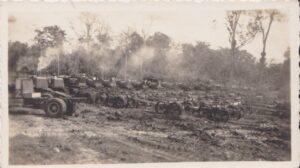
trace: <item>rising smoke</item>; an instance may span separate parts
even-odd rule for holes
[[[126,78],[130,79],[135,80],[142,78],[144,75],[143,68],[144,64],[146,64],[150,62],[155,56],[154,52],[154,48],[146,46],[143,46],[136,52],[130,55],[124,56],[128,58],[123,59],[121,66],[117,73],[117,77],[120,78]]]
[[[46,50],[42,51],[42,55],[39,57],[38,62],[37,71],[41,71],[43,69],[47,68],[50,63],[54,60],[59,60],[59,57],[62,53],[62,48],[60,47],[57,47],[53,48],[47,48]]]

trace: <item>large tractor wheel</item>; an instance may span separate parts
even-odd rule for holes
[[[63,116],[66,112],[67,110],[67,106],[65,102],[64,101],[64,100],[57,98],[51,98],[53,99],[49,99],[46,104],[45,108],[45,112],[47,116],[56,118],[59,117]]]
[[[155,106],[155,112],[158,113],[165,113],[166,109],[165,104],[162,102],[157,102]]]
[[[165,112],[164,112],[166,116],[170,119],[178,119],[181,114],[182,114],[182,110],[181,106],[177,103],[171,103],[167,105],[166,108]]]
[[[180,116],[182,112],[182,106],[181,108],[180,104],[176,103],[172,103],[168,105],[170,106],[169,107],[167,111],[168,111],[169,115],[171,115],[171,116],[176,118]]]
[[[113,103],[113,107],[120,108],[124,108],[125,107],[127,103],[125,99],[121,97],[116,97],[115,99],[114,97]]]
[[[241,117],[241,111],[240,113],[239,109],[232,109],[230,113],[230,119],[232,119],[239,120]]]

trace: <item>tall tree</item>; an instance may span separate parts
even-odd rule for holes
[[[39,57],[38,62],[37,70],[39,71],[48,66],[50,62],[49,60],[57,59],[52,56],[55,55],[58,57],[57,66],[57,74],[59,75],[60,68],[59,65],[59,58],[63,53],[63,43],[65,42],[66,38],[65,39],[66,34],[64,30],[62,30],[59,26],[55,25],[53,26],[48,26],[44,27],[41,29],[35,29],[36,35],[34,39],[36,41],[36,45],[40,48],[41,57]],[[51,53],[55,50],[57,54],[50,54],[50,55],[47,53]],[[48,52],[51,48],[52,51]]]
[[[132,55],[138,51],[143,46],[144,42],[144,41],[141,35],[135,31],[128,29],[128,30],[121,33],[120,37],[120,41],[119,48],[121,49],[122,53],[122,57],[118,60],[116,64],[116,67],[117,75],[121,69],[124,68],[124,74],[123,72],[124,78],[126,81],[127,79],[127,71],[128,61]]]
[[[99,47],[105,46],[107,47],[112,39],[109,33],[109,27],[97,14],[89,12],[81,12],[78,17],[80,24],[76,26],[74,26],[71,22],[71,27],[74,32],[78,37],[79,42],[84,46],[86,46],[88,50],[93,50],[89,47],[92,47],[97,44],[101,44],[96,46]]]
[[[81,14],[80,12],[79,20],[83,23],[84,27],[84,33],[79,39],[80,42],[84,42],[88,44],[89,46],[93,39],[92,35],[95,31],[96,24],[98,19],[97,15],[92,13],[86,12],[82,12]]]
[[[146,44],[149,46],[151,46],[157,49],[164,50],[169,48],[171,43],[171,40],[169,36],[163,33],[159,32],[155,32],[154,35],[151,36],[147,39]]]
[[[231,47],[232,61],[231,59],[232,63],[231,78],[235,71],[235,62],[236,58],[235,51],[244,46],[252,41],[256,35],[258,31],[258,25],[257,18],[252,19],[250,16],[250,18],[246,20],[242,20],[241,16],[246,14],[246,11],[238,10],[234,10],[236,11],[228,11],[226,17],[226,26],[229,33],[229,40]]]
[[[36,35],[34,39],[37,43],[37,44],[41,49],[45,49],[49,47],[58,47],[63,45],[63,43],[66,39],[65,40],[66,32],[56,25],[52,26],[48,26],[44,27],[41,29],[35,29]]]
[[[153,75],[150,76],[156,75],[165,76],[166,70],[167,58],[166,60],[167,51],[169,51],[171,47],[171,42],[172,42],[171,38],[167,35],[161,32],[155,32],[153,35],[149,36],[147,40],[146,39],[146,44],[149,48],[150,47],[154,48],[154,56],[147,66],[146,64],[145,66],[145,70],[150,70],[151,72],[149,73]]]
[[[269,36],[270,30],[273,22],[276,21],[281,21],[284,17],[284,15],[277,10],[273,9],[271,10],[261,10],[255,11],[255,14],[258,22],[259,32],[261,33],[262,37],[262,45],[263,45],[261,54],[260,63],[263,67],[265,66],[266,62],[266,50],[267,40]]]

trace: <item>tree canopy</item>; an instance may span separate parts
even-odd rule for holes
[[[157,32],[149,33],[146,37],[143,33],[133,29],[128,29],[117,35],[113,36],[110,33],[109,27],[95,15],[91,14],[82,14],[80,18],[80,22],[85,31],[78,35],[77,45],[69,52],[58,52],[59,57],[49,55],[46,59],[51,59],[48,65],[41,70],[51,73],[56,73],[57,69],[60,68],[60,74],[70,75],[84,73],[91,76],[98,76],[102,78],[117,77],[136,80],[141,79],[145,76],[155,76],[167,80],[186,82],[205,80],[211,80],[225,85],[230,84],[245,85],[250,86],[257,85],[257,81],[263,79],[259,86],[272,86],[273,89],[280,89],[288,87],[288,78],[290,60],[289,55],[289,49],[284,53],[285,59],[284,63],[271,64],[265,67],[264,74],[260,70],[260,62],[256,60],[254,56],[241,48],[253,40],[258,33],[262,33],[265,42],[269,34],[271,19],[279,21],[282,17],[275,11],[263,10],[259,12],[229,11],[225,17],[226,27],[228,31],[230,47],[224,48],[212,49],[209,43],[202,41],[198,41],[194,43],[179,43],[175,41],[167,34],[163,32]],[[26,65],[36,72],[39,70],[41,59],[45,54],[48,48],[62,48],[67,36],[66,31],[56,25],[44,27],[36,30],[35,43],[31,45],[17,41],[9,42],[9,65],[10,71],[16,71]],[[269,27],[262,26],[268,21]]]

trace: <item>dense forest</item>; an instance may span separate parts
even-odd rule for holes
[[[9,72],[16,72],[25,68],[33,74],[42,73],[65,75],[80,74],[84,73],[90,76],[95,76],[103,78],[116,77],[123,80],[140,80],[146,76],[151,76],[168,81],[186,82],[186,83],[204,80],[226,85],[244,86],[279,91],[279,96],[289,98],[290,72],[290,52],[288,47],[282,55],[285,59],[283,63],[267,63],[266,60],[267,55],[266,50],[267,40],[271,26],[273,21],[280,21],[283,17],[278,11],[272,10],[260,11],[247,12],[241,11],[229,11],[225,19],[228,24],[225,25],[228,31],[230,48],[226,48],[212,49],[209,43],[200,40],[194,44],[186,43],[182,44],[175,41],[166,33],[160,32],[156,32],[152,34],[146,34],[146,32],[129,29],[118,35],[110,35],[109,26],[102,22],[94,13],[81,13],[79,19],[81,21],[84,32],[78,34],[77,40],[70,51],[65,51],[65,46],[69,43],[68,38],[68,33],[56,25],[52,25],[41,28],[35,30],[34,44],[25,43],[18,41],[9,41]],[[253,40],[259,32],[263,35],[261,46],[263,49],[261,53],[260,59],[258,59],[242,48]],[[241,17],[250,18],[246,21],[241,22]]]

